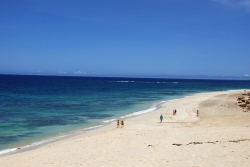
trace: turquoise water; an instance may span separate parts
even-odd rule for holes
[[[67,77],[43,76],[0,75],[0,151],[5,149],[23,146],[28,144],[57,136],[61,136],[76,130],[102,125],[116,118],[133,113],[135,115],[140,113],[140,111],[146,112],[154,109],[156,105],[163,101],[180,97],[190,94],[202,92],[216,91],[238,89],[250,89],[250,81],[211,80],[158,79],[128,78],[107,78],[85,77]]]

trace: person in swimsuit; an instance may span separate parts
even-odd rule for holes
[[[173,115],[176,115],[176,109],[173,110]]]
[[[199,110],[197,110],[197,116],[199,116]]]
[[[124,122],[125,121],[121,120],[121,129],[124,125]]]
[[[117,122],[117,128],[120,127],[120,123],[118,119]]]

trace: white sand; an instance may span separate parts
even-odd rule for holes
[[[63,166],[141,166],[145,167],[150,166],[170,166],[197,167],[205,166],[209,167],[213,166],[230,167],[250,167],[250,112],[243,112],[241,108],[236,105],[237,94],[244,92],[243,91],[229,91],[221,92],[203,93],[179,99],[167,101],[160,109],[147,114],[125,120],[125,124],[124,128],[116,128],[115,122],[108,126],[91,131],[84,134],[48,144],[33,150],[0,157],[0,166],[7,167],[21,167],[54,166],[56,167]],[[163,123],[159,123],[159,117],[161,113],[164,116]],[[173,116],[171,111],[177,108],[177,115]],[[199,118],[196,115],[197,108],[200,112]],[[181,144],[180,146],[172,145],[174,144]]]

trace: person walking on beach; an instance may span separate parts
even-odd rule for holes
[[[199,116],[199,110],[197,110],[197,116]]]
[[[161,113],[160,117],[160,121],[162,124],[163,117]]]
[[[121,127],[122,129],[124,125],[124,121],[122,120],[121,120]]]
[[[117,128],[120,127],[120,123],[118,119],[117,122]]]

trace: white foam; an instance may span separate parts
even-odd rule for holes
[[[125,83],[130,82],[135,82],[133,81],[115,81],[118,82],[127,82]]]
[[[132,82],[136,82],[134,81],[108,81],[111,82],[116,82],[125,83]]]
[[[17,150],[15,149],[17,148],[11,148],[9,149],[5,149],[0,151],[0,155],[3,154],[9,153]]]
[[[98,128],[103,126],[105,125],[98,125],[96,126],[85,128],[82,130],[76,131],[72,133],[64,135],[53,137],[47,139],[32,143],[28,145],[22,146],[16,148],[12,148],[8,149],[0,150],[0,155],[9,153],[13,152],[17,150],[17,148],[26,149],[32,147],[38,146],[43,144],[51,142],[67,137],[77,134],[84,132],[84,131]]]
[[[107,123],[115,121],[117,119],[112,119],[103,121],[105,123]]]
[[[68,135],[64,135],[60,136],[54,137],[51,138],[36,142],[26,146],[22,147],[23,148],[28,148],[33,146],[37,146],[42,144],[50,142],[63,138],[67,136],[70,136]]]
[[[99,126],[88,127],[90,128],[85,128],[84,130],[96,129],[97,128],[105,126],[103,125],[97,125]]]
[[[157,109],[157,108],[158,107],[154,106],[150,108],[148,108],[148,109],[136,112],[135,112],[131,114],[126,115],[123,117],[122,118],[126,117],[135,116],[143,114],[150,112],[151,112]]]
[[[162,104],[166,102],[167,101],[161,101],[161,102],[147,109],[139,111],[126,115],[119,117],[120,118],[126,118],[140,115],[150,112],[151,112],[157,109],[157,106]],[[105,123],[113,122],[117,120],[117,118],[112,119],[103,121]]]
[[[51,138],[36,142],[32,143],[28,145],[22,146],[16,148],[6,149],[0,151],[0,155],[3,154],[9,153],[17,150],[17,148],[26,149],[32,147],[41,145],[45,143],[51,142],[65,137],[68,135],[63,135],[61,136],[53,137]]]
[[[166,102],[167,101],[163,101],[158,104],[151,107],[147,109],[132,113],[133,114],[129,114],[122,117],[120,118],[125,118],[135,116],[141,115],[146,113],[151,112],[157,109],[157,105],[160,105]]]
[[[164,101],[160,102],[160,103],[153,106],[145,110],[142,110],[137,112],[131,113],[133,114],[126,115],[126,117],[131,116],[135,116],[145,114],[149,112],[151,112],[157,109],[157,105],[160,105],[166,102],[167,101]]]

